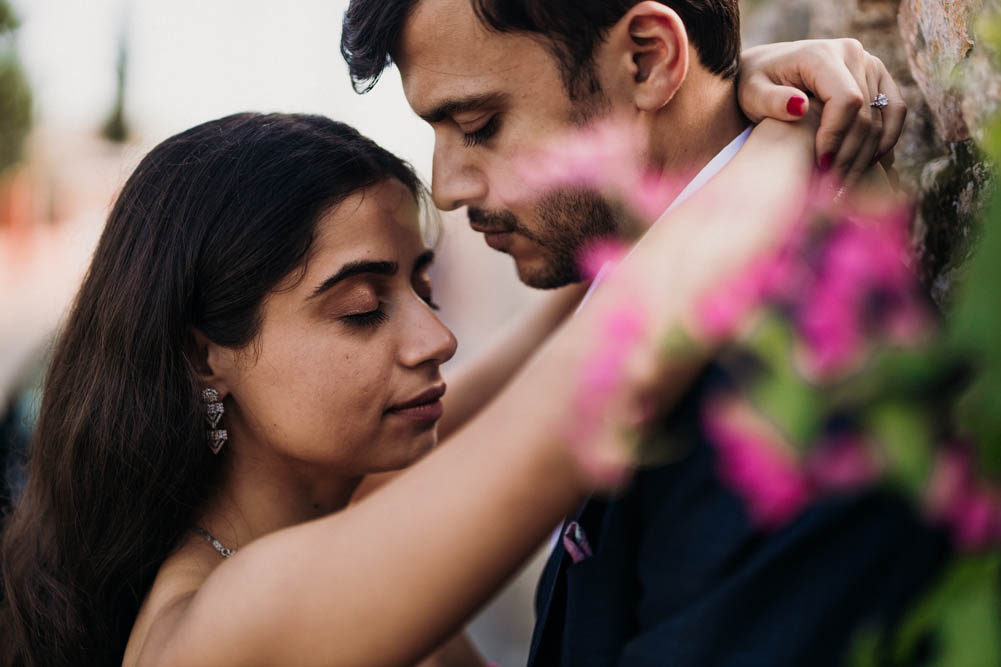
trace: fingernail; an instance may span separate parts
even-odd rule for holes
[[[797,117],[803,116],[804,112],[805,99],[801,97],[797,96],[790,98],[787,104],[787,112]]]
[[[880,161],[883,156],[883,154],[877,151],[874,156],[870,165],[870,166],[874,166]]]
[[[829,171],[833,163],[835,156],[834,152],[830,152],[822,156],[819,167],[821,173],[825,173]]]

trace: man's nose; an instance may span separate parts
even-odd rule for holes
[[[436,139],[432,170],[432,196],[435,204],[440,210],[449,211],[467,205],[480,206],[487,196],[487,184],[482,170],[465,157],[468,151],[448,140],[444,141]]]

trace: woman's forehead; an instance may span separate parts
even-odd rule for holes
[[[390,180],[356,191],[321,216],[318,222],[310,255],[314,258],[327,257],[332,261],[349,261],[372,258],[376,255],[383,255],[386,260],[405,263],[425,250],[420,221],[420,208],[411,191],[399,181]]]

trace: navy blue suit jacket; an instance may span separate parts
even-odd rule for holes
[[[949,553],[945,537],[921,523],[910,506],[890,492],[873,490],[816,504],[779,532],[762,532],[752,527],[741,500],[720,483],[715,473],[715,452],[698,432],[694,417],[699,391],[695,389],[673,418],[687,421],[694,446],[679,462],[639,472],[630,487],[617,498],[588,501],[575,518],[587,535],[594,556],[575,564],[558,542],[543,573],[536,596],[537,619],[529,660],[530,667],[634,665],[709,666],[840,665],[855,631],[867,623],[888,623],[933,579]]]

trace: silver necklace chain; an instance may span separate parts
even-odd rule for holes
[[[201,527],[196,527],[195,530],[210,543],[213,548],[224,558],[229,558],[236,553],[236,549],[232,549],[224,546],[222,543]]]

